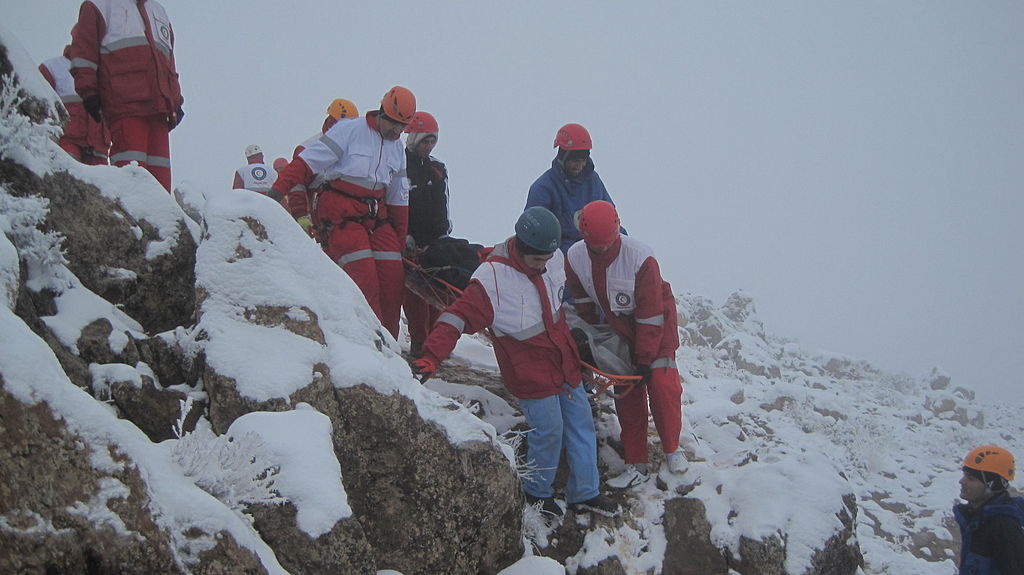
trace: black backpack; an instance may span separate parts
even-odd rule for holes
[[[442,237],[430,243],[418,256],[417,262],[428,276],[441,280],[461,290],[465,289],[473,273],[480,264],[479,252],[484,247],[479,244],[473,244],[464,239],[449,237]]]

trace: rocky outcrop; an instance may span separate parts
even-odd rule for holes
[[[121,465],[100,468],[93,463],[95,458],[90,448],[42,403],[28,406],[13,398],[5,389],[5,382],[0,380],[0,470],[0,546],[0,573],[68,573],[117,574],[188,573],[175,559],[170,533],[158,524],[148,507],[149,495],[145,481],[131,462],[113,445],[109,446],[109,457]],[[197,529],[192,532],[192,538],[204,537],[218,540],[216,546],[204,552],[205,569],[192,571],[212,574],[245,573],[265,573],[258,559],[250,552],[241,548],[226,534],[209,534]]]

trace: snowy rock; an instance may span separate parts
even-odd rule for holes
[[[943,390],[948,389],[951,379],[947,374],[935,368],[934,368],[928,377],[930,390]]]

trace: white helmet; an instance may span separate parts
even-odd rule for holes
[[[252,144],[245,148],[245,155],[247,158],[262,153],[262,150],[260,146],[256,144]]]

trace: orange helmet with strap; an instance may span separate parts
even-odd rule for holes
[[[563,150],[592,150],[592,142],[589,132],[582,125],[574,123],[563,125],[557,132],[553,147],[559,148]]]
[[[1015,475],[1015,461],[1013,455],[1006,449],[993,445],[985,445],[974,449],[968,453],[962,464],[964,468],[980,471],[984,474],[994,474],[1003,479],[1002,487],[1005,488]],[[986,484],[989,482],[986,476]]]
[[[381,100],[381,112],[394,121],[407,124],[411,122],[416,112],[416,100],[414,94],[409,90],[401,86],[395,86],[388,91]]]
[[[429,113],[422,111],[417,111],[405,129],[405,133],[439,133],[439,128],[436,119]]]
[[[331,102],[327,110],[327,114],[336,120],[358,117],[359,113],[355,104],[347,99],[339,98]]]

